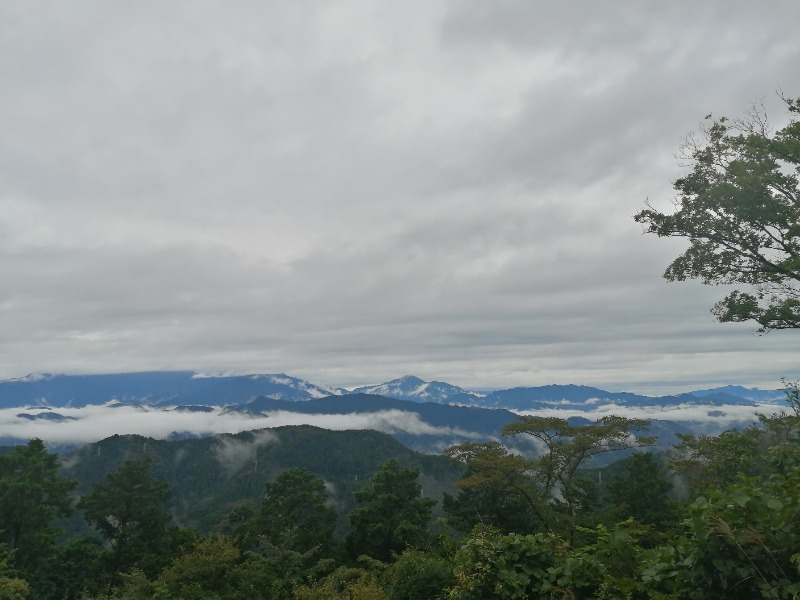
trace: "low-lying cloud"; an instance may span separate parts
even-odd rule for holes
[[[539,416],[567,418],[578,417],[594,420],[607,416],[615,415],[638,419],[683,422],[711,422],[720,427],[728,427],[757,420],[757,414],[771,415],[780,411],[783,407],[777,404],[767,404],[759,406],[737,405],[715,405],[679,404],[667,406],[624,406],[616,404],[601,404],[582,410],[574,409],[548,408],[531,411],[512,411],[522,416]]]
[[[92,443],[113,434],[135,434],[161,439],[177,434],[207,435],[233,433],[292,425],[310,425],[331,430],[377,430],[391,435],[434,436],[453,438],[480,439],[481,435],[456,427],[435,426],[423,420],[418,413],[398,410],[342,414],[308,414],[285,411],[266,412],[260,415],[251,415],[215,408],[209,412],[192,412],[157,409],[152,407],[108,405],[73,408],[46,409],[38,408],[0,410],[0,438],[20,440],[39,438],[52,445],[66,445]],[[619,415],[634,418],[680,422],[705,422],[717,429],[726,428],[756,420],[758,412],[769,415],[781,410],[784,406],[767,404],[759,406],[682,404],[670,406],[623,406],[615,404],[587,404],[583,410],[553,407],[530,411],[514,411],[520,415],[551,416],[564,418],[579,417],[594,420],[609,415]],[[278,440],[270,432],[260,432],[249,442],[221,438],[217,450],[217,457],[222,467],[229,471],[235,471],[254,456],[257,448]],[[67,419],[62,421],[29,417],[46,413],[61,415]]]
[[[50,444],[92,443],[113,434],[137,434],[163,440],[175,433],[201,435],[232,433],[291,425],[310,425],[332,430],[375,430],[390,434],[403,433],[413,435],[477,437],[474,433],[459,428],[434,426],[426,422],[416,413],[398,410],[363,413],[337,414],[308,414],[283,411],[270,412],[255,416],[215,408],[209,412],[191,412],[168,410],[137,406],[107,405],[78,408],[60,408],[56,410],[33,408],[25,410],[18,408],[0,410],[0,438],[26,439],[39,438]],[[218,458],[223,466],[234,468],[256,450],[251,443],[241,449],[230,440],[222,440],[220,444]],[[49,419],[29,419],[20,414],[37,415],[45,412],[58,414],[69,419],[60,422]],[[257,439],[260,445],[273,442],[267,437]]]
[[[240,471],[245,464],[256,459],[258,449],[264,446],[279,442],[279,438],[269,431],[259,431],[254,434],[253,439],[249,440],[245,440],[227,437],[221,437],[217,438],[217,443],[214,449],[215,457],[228,474],[232,475]]]

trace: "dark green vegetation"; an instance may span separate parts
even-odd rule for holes
[[[508,499],[515,498],[522,503],[515,515],[533,517],[534,528],[549,532],[560,530],[573,542],[577,525],[598,505],[599,499],[593,482],[581,476],[579,471],[595,455],[651,445],[656,440],[639,434],[648,427],[647,422],[616,417],[604,417],[596,422],[581,426],[572,425],[567,420],[551,417],[520,417],[518,421],[503,428],[502,433],[508,437],[528,437],[539,447],[539,455],[533,459],[509,452],[498,442],[461,444],[448,449],[447,454],[466,467],[467,473],[456,485],[464,490],[462,501],[475,505],[475,517],[486,523],[481,511],[496,513],[496,508],[481,505],[481,499],[501,493]],[[457,503],[447,497],[447,504],[455,510]],[[460,511],[462,520],[466,516]]]
[[[498,442],[467,443],[449,449],[446,457],[419,455],[376,432],[331,432],[302,425],[199,440],[163,442],[132,436],[114,436],[68,456],[64,469],[37,439],[0,457],[1,521],[0,598],[166,599],[263,598],[291,599],[538,598],[794,598],[800,591],[797,551],[800,546],[800,393],[795,385],[786,387],[791,412],[764,418],[748,429],[715,436],[686,436],[667,456],[647,453],[646,422],[611,417],[581,427],[553,418],[524,417],[502,429],[505,439],[527,437],[538,450],[529,456],[511,454]],[[593,455],[634,448],[639,451],[602,469],[584,468]],[[87,526],[59,539],[58,517],[72,510]],[[442,516],[430,490],[445,490]],[[203,516],[187,528],[187,515]],[[191,503],[204,506],[203,511],[186,510]]]
[[[693,167],[690,174],[675,181],[678,198],[675,214],[665,214],[649,207],[636,215],[634,219],[646,225],[646,231],[662,237],[684,237],[690,239],[691,246],[669,266],[663,277],[671,281],[695,278],[707,284],[745,284],[751,291],[733,291],[714,306],[713,312],[721,322],[756,321],[762,332],[777,329],[800,328],[800,191],[798,184],[800,172],[800,100],[784,99],[790,118],[790,124],[772,134],[763,111],[754,109],[746,119],[731,121],[723,117],[713,122],[700,140],[689,139],[685,154]]]
[[[353,492],[363,486],[376,471],[377,465],[393,458],[404,466],[419,466],[426,495],[439,497],[457,477],[457,472],[444,457],[417,454],[385,434],[373,431],[333,431],[305,425],[283,427],[172,442],[132,435],[111,437],[86,446],[65,456],[64,476],[80,481],[77,492],[82,495],[90,492],[94,484],[102,483],[110,473],[126,460],[148,460],[153,477],[168,484],[172,493],[164,505],[177,525],[207,532],[223,521],[230,510],[240,505],[243,499],[257,498],[263,493],[265,484],[287,469],[298,468],[309,470],[328,482],[331,498],[339,509],[338,531],[343,532],[347,523],[346,515],[354,506]],[[80,531],[81,518],[67,525],[71,530]]]

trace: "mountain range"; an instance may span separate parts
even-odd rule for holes
[[[611,392],[593,387],[574,385],[550,385],[535,387],[522,387],[479,393],[440,381],[426,381],[410,375],[377,385],[360,387],[353,390],[317,385],[285,374],[260,374],[211,376],[189,371],[91,375],[67,375],[35,374],[20,378],[0,381],[0,408],[29,406],[64,407],[79,407],[116,402],[125,404],[163,406],[222,406],[239,405],[260,397],[291,401],[300,401],[352,393],[377,395],[406,401],[525,410],[557,406],[561,408],[574,407],[585,408],[587,402],[636,406],[688,404],[703,405],[753,405],[762,402],[779,402],[784,396],[783,390],[763,390],[732,386],[702,390],[674,396],[651,397],[627,392]]]
[[[259,396],[297,401],[346,393],[347,390],[320,386],[283,374],[260,374],[227,376],[209,376],[190,371],[151,372],[93,375],[69,375],[33,374],[22,378],[0,381],[0,408],[30,405],[57,407],[79,407],[113,401],[127,404],[220,406],[242,403]]]
[[[610,414],[651,420],[651,434],[659,436],[659,446],[666,448],[677,441],[677,433],[717,433],[732,427],[743,427],[754,421],[756,411],[775,412],[781,408],[782,390],[764,391],[733,386],[674,396],[652,397],[626,392],[610,392],[589,386],[559,385],[517,388],[477,393],[440,381],[427,382],[409,375],[379,385],[359,387],[352,391],[318,385],[283,374],[207,376],[188,371],[97,375],[37,375],[0,382],[0,445],[16,444],[37,436],[62,453],[113,434],[138,434],[160,439],[182,440],[288,425],[310,425],[331,430],[374,430],[389,434],[409,448],[433,455],[452,445],[468,441],[499,440],[502,427],[524,414],[565,417],[576,423],[589,422]]]

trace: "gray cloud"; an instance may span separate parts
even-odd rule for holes
[[[673,196],[669,182],[682,172],[672,154],[705,113],[737,115],[762,96],[775,118],[782,118],[774,90],[794,84],[799,47],[793,1],[757,5],[742,2],[602,4],[459,0],[415,3],[239,3],[235,8],[214,2],[122,5],[86,0],[67,4],[42,1],[0,7],[0,128],[0,377],[16,377],[32,371],[99,372],[181,368],[253,372],[288,372],[321,384],[346,386],[381,381],[409,372],[470,388],[574,382],[653,393],[728,383],[776,387],[780,376],[796,377],[791,333],[755,337],[751,327],[713,324],[707,310],[725,290],[689,284],[667,285],[658,277],[682,244],[643,237],[631,217],[647,199],[666,209]]]

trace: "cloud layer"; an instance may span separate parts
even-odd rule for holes
[[[780,376],[798,377],[792,333],[755,337],[751,326],[715,325],[707,310],[725,291],[693,284],[666,284],[659,276],[682,244],[644,237],[631,217],[647,199],[666,210],[674,196],[669,182],[682,173],[673,153],[706,113],[737,115],[761,97],[778,122],[783,117],[775,89],[794,97],[800,45],[794,1],[758,4],[717,0],[690,7],[682,3],[615,4],[461,0],[390,2],[219,3],[214,1],[122,4],[81,0],[11,3],[0,6],[0,129],[0,378],[38,371],[85,373],[185,368],[251,372],[287,372],[321,384],[348,386],[384,381],[408,372],[477,389],[571,382],[657,393],[730,383],[775,387]]]
[[[434,436],[450,439],[481,439],[486,436],[455,427],[442,427],[429,424],[416,413],[394,409],[365,413],[333,414],[307,414],[284,411],[274,411],[255,416],[215,408],[206,412],[191,412],[159,409],[146,406],[110,405],[93,405],[80,408],[59,408],[56,413],[66,419],[61,421],[29,417],[55,412],[48,409],[37,408],[21,409],[0,409],[0,438],[23,440],[38,438],[50,444],[63,445],[91,443],[112,435],[136,434],[159,439],[167,438],[174,434],[209,435],[221,433],[233,433],[292,425],[309,425],[332,430],[376,430],[393,435]],[[707,423],[715,430],[755,421],[757,412],[769,415],[784,409],[785,405],[778,403],[756,407],[736,405],[702,406],[686,404],[666,406],[624,406],[612,404],[595,404],[588,402],[583,410],[565,409],[555,406],[534,411],[514,411],[521,415],[552,416],[561,418],[582,417],[593,421],[612,414],[633,418],[682,422]],[[228,470],[236,471],[246,462],[253,459],[257,447],[280,442],[270,431],[259,431],[254,440],[246,443],[220,437],[216,450],[219,463]]]
[[[332,430],[375,430],[390,434],[397,434],[474,437],[476,435],[458,428],[433,426],[422,420],[418,414],[394,409],[367,413],[331,414],[306,414],[283,411],[276,411],[254,416],[214,409],[207,412],[190,412],[158,409],[150,407],[106,404],[75,408],[59,408],[57,414],[67,419],[58,421],[39,418],[31,419],[20,415],[39,416],[51,411],[37,408],[25,409],[0,409],[0,438],[30,439],[37,438],[56,444],[91,443],[114,434],[124,435],[135,434],[161,439],[167,438],[176,433],[182,434],[207,435],[219,433],[233,433],[292,425],[310,425]],[[247,460],[255,450],[250,443],[241,445],[235,440],[222,440],[218,449],[218,457],[222,465],[233,469],[242,462]],[[257,438],[258,445],[265,445],[277,441],[268,432]]]

